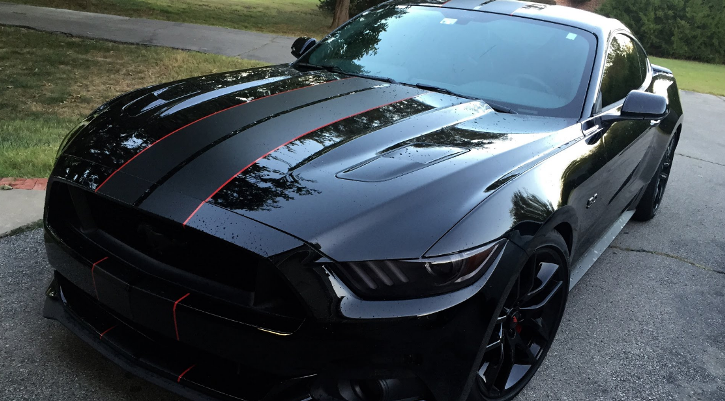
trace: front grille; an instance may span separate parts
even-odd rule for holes
[[[106,348],[115,351],[114,356],[123,358],[128,365],[145,370],[141,374],[150,379],[145,373],[149,372],[159,376],[172,384],[180,383],[185,387],[210,395],[216,399],[235,400],[261,400],[283,390],[287,393],[300,395],[298,399],[303,398],[314,377],[300,378],[293,376],[267,373],[224,357],[220,357],[176,341],[170,341],[111,312],[101,306],[94,299],[57,273],[55,277],[66,309],[82,331],[76,333],[89,341],[93,341],[104,347],[100,350],[108,355]],[[113,358],[117,363],[122,362]]]
[[[257,269],[266,261],[257,255],[192,228],[185,228],[180,224],[153,217],[98,196],[85,196],[91,219],[96,228],[135,250],[158,262],[209,280],[246,291],[254,291]]]
[[[111,255],[121,261],[137,274],[152,276],[215,299],[207,302],[220,316],[239,315],[247,316],[247,310],[283,318],[285,325],[299,325],[304,317],[304,311],[299,300],[289,285],[269,260],[252,252],[197,230],[144,212],[102,197],[94,193],[59,182],[53,182],[50,188],[47,223],[51,230],[68,246],[87,260],[92,261]]]

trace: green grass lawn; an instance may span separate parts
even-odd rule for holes
[[[109,42],[71,38],[61,35],[0,26],[0,177],[44,177],[49,174],[59,142],[71,128],[103,102],[131,89],[157,83],[216,72],[260,66],[264,63],[214,55],[161,48],[118,44]]]
[[[135,17],[218,26],[291,36],[312,36],[320,39],[329,32],[328,28],[333,16],[318,9],[319,0],[146,0],[8,0],[17,3]]]
[[[709,64],[697,62],[650,57],[652,63],[665,67],[672,70],[677,80],[679,89],[712,94],[721,96],[725,96],[725,65]]]

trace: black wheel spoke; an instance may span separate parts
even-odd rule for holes
[[[541,283],[537,288],[529,292],[523,301],[526,302],[543,291],[549,283],[551,279],[557,272],[560,266],[561,265],[550,263],[541,263],[541,267],[536,277]]]
[[[549,334],[545,327],[544,327],[542,323],[537,320],[531,319],[525,319],[522,324],[528,328],[530,328],[532,333],[539,338],[545,343],[548,343],[550,339]],[[539,344],[542,345],[544,344]]]
[[[514,346],[515,352],[515,362],[519,364],[529,365],[533,365],[536,361],[536,357],[532,351],[529,345],[525,342],[521,336],[518,335],[514,337],[512,342]]]
[[[489,361],[485,362],[478,372],[479,377],[482,379],[487,389],[490,391],[495,387],[497,380],[505,363],[505,347],[503,340],[499,344],[498,350],[499,354],[495,357],[493,361]]]
[[[485,353],[487,353],[503,346],[503,320],[505,320],[505,316],[497,319],[498,324],[496,329],[493,330],[497,333],[498,338],[494,341],[490,342],[485,349]]]
[[[498,340],[494,342],[489,344],[486,348],[484,353],[488,353],[502,347],[502,341],[500,340]]]
[[[520,308],[520,311],[526,319],[536,319],[542,316],[544,310],[549,304],[549,303],[562,288],[562,282],[558,282],[554,287],[548,294],[544,300],[537,304],[532,306]]]
[[[506,341],[508,343],[503,347],[503,351],[504,356],[496,378],[493,382],[495,387],[500,391],[502,391],[508,388],[507,386],[514,364],[514,347],[510,342]]]

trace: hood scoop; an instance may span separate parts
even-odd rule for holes
[[[337,178],[355,181],[368,182],[377,182],[389,180],[410,173],[468,152],[466,148],[448,147],[425,143],[415,143],[383,153],[375,157],[353,166],[337,174]]]

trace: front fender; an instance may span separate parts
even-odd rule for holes
[[[524,236],[530,236],[542,232],[547,232],[561,225],[566,225],[569,232],[563,233],[568,244],[574,249],[579,234],[580,216],[591,191],[587,186],[592,184],[591,176],[600,170],[593,160],[599,156],[594,153],[593,148],[580,139],[502,186],[471,211],[429,249],[425,256],[430,257],[453,253],[504,237],[515,242],[514,233]],[[569,254],[574,254],[572,248]]]

